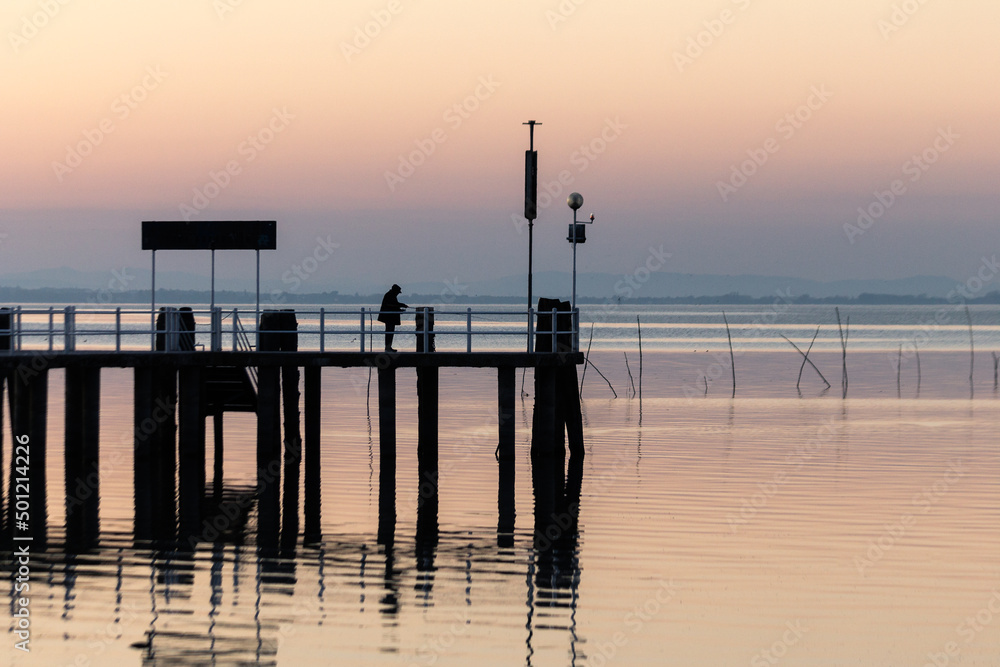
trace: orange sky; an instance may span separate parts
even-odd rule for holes
[[[979,235],[997,204],[1000,91],[994,83],[1000,59],[994,28],[1000,24],[1000,4],[986,0],[951,2],[740,0],[611,3],[598,0],[471,2],[196,0],[155,3],[120,0],[6,0],[0,10],[0,79],[6,100],[0,111],[0,222],[14,239],[32,211],[46,211],[54,233],[64,230],[58,211],[125,209],[144,217],[180,218],[189,205],[201,220],[263,210],[280,219],[304,210],[350,223],[350,211],[453,216],[476,210],[477,224],[510,232],[509,216],[519,210],[527,119],[541,120],[536,136],[543,181],[569,170],[576,188],[616,223],[606,263],[592,269],[614,271],[657,237],[668,220],[692,272],[776,271],[733,249],[721,265],[705,253],[734,229],[758,228],[761,235],[808,229],[810,248],[837,241],[839,253],[814,278],[885,270],[875,257],[909,238],[914,257],[898,274],[933,272],[962,276],[964,251],[948,262],[923,264],[913,230],[922,225],[970,223],[970,266],[986,237]],[[879,191],[903,176],[905,163],[949,127],[959,138],[870,232],[850,245],[843,229]],[[777,147],[732,196],[720,196],[720,183],[772,138]],[[815,89],[832,93],[803,122],[778,124],[806,103]],[[565,222],[561,193],[559,208],[541,215]],[[578,151],[591,143],[602,151],[591,160]],[[212,196],[202,211],[196,205],[207,185]],[[779,273],[803,273],[805,268],[790,264]],[[491,230],[495,242],[517,242]]]

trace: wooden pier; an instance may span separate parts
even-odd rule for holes
[[[130,368],[133,372],[135,539],[196,542],[206,540],[210,502],[221,493],[223,449],[223,413],[230,409],[256,412],[258,541],[263,548],[293,547],[300,536],[309,542],[320,538],[321,373],[341,368],[377,369],[380,473],[379,541],[391,543],[395,520],[397,369],[416,368],[418,409],[417,455],[421,489],[418,515],[437,521],[439,374],[442,368],[494,368],[497,374],[497,457],[500,470],[499,506],[511,509],[498,517],[498,535],[513,529],[516,369],[533,368],[535,385],[531,446],[532,461],[564,461],[567,440],[574,459],[584,453],[576,368],[584,358],[568,341],[573,322],[561,323],[559,337],[551,315],[540,315],[538,329],[553,333],[534,337],[534,351],[435,351],[426,331],[415,333],[420,352],[330,351],[321,336],[320,349],[301,350],[295,312],[270,310],[261,317],[256,349],[219,350],[214,315],[210,349],[194,350],[193,332],[187,345],[168,321],[159,328],[163,350],[80,350],[68,337],[76,334],[68,308],[64,329],[55,337],[66,340],[62,350],[52,350],[53,331],[48,330],[49,349],[31,349],[19,344],[0,352],[0,373],[10,393],[11,434],[31,443],[29,530],[37,546],[46,539],[45,467],[48,379],[51,369],[65,368],[65,384],[67,543],[83,548],[96,544],[99,534],[99,429],[101,369]],[[206,478],[206,423],[211,415],[214,429],[215,465],[211,482]],[[10,535],[15,524],[15,476],[12,471],[5,534]],[[304,475],[305,524],[299,527],[299,475]],[[304,398],[299,395],[299,375],[304,372]],[[300,403],[304,403],[304,425],[300,429]],[[13,472],[18,459],[12,455],[9,460]]]

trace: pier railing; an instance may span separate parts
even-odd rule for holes
[[[195,310],[165,307],[158,310],[121,308],[107,309],[79,308],[29,308],[18,306],[0,311],[0,354],[34,351],[61,352],[88,351],[252,351],[257,349],[260,319],[255,309],[221,308]],[[403,351],[490,351],[547,352],[557,349],[579,351],[579,312],[493,310],[416,308],[401,314],[405,323],[395,330],[395,347]],[[338,352],[378,352],[383,350],[384,326],[376,320],[381,311],[364,307],[355,309],[295,309],[299,351]]]

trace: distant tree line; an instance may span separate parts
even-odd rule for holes
[[[0,287],[0,304],[46,303],[68,305],[72,304],[117,305],[150,303],[150,290],[129,290],[115,291],[78,288],[40,288]],[[601,304],[616,303],[638,305],[674,304],[679,305],[769,305],[774,302],[775,296],[753,297],[734,292],[717,296],[643,297],[624,299],[579,296],[579,304]],[[791,299],[793,304],[882,305],[936,305],[950,303],[946,298],[925,295],[902,295],[863,293],[855,297],[835,296],[826,297],[798,296]],[[312,293],[273,292],[261,290],[261,307],[273,307],[285,304],[337,304],[380,303],[381,294],[345,294],[335,291]],[[157,291],[157,303],[206,304],[211,300],[209,291],[163,289]],[[220,304],[254,303],[256,293],[249,291],[216,291],[216,302]],[[516,304],[523,303],[523,297],[478,295],[455,297],[454,302],[482,302]],[[965,300],[969,304],[1000,304],[1000,291],[992,291],[981,297]],[[408,299],[415,304],[440,302],[440,294],[411,294]]]

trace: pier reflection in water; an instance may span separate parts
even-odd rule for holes
[[[401,517],[414,526],[401,546],[381,513],[377,535],[326,534],[312,543],[283,544],[275,553],[272,538],[260,533],[259,496],[254,486],[225,488],[218,500],[207,498],[205,532],[196,539],[140,539],[138,535],[105,535],[88,547],[54,541],[41,559],[48,571],[49,584],[62,589],[62,621],[72,623],[80,612],[78,600],[98,594],[107,607],[102,619],[103,632],[89,636],[88,649],[98,655],[126,637],[145,665],[180,664],[277,664],[279,649],[299,631],[323,626],[329,616],[351,606],[354,613],[377,612],[387,629],[402,623],[407,607],[433,609],[441,596],[446,605],[461,597],[468,609],[485,601],[475,600],[483,577],[488,588],[500,574],[511,586],[519,577],[526,592],[524,647],[526,664],[532,664],[536,632],[564,631],[567,650],[576,656],[579,640],[575,617],[580,585],[578,516],[583,467],[579,458],[569,460],[568,474],[558,459],[532,465],[533,521],[530,548],[517,554],[512,548],[513,531],[499,532],[495,543],[484,533],[451,533],[441,544],[439,520],[439,491],[436,484],[419,484],[415,514]],[[511,516],[515,512],[501,488],[501,514]],[[458,615],[450,625],[457,634],[472,617]],[[378,488],[379,499],[396,495],[395,483]],[[445,558],[448,573],[438,586],[438,558]],[[490,564],[505,563],[503,573],[490,573]],[[521,569],[520,577],[508,569],[515,564]],[[285,496],[282,502],[294,502],[297,496]],[[380,499],[380,509],[394,506]],[[293,510],[283,505],[282,516]]]
[[[122,649],[122,640],[148,664],[274,664],[280,648],[301,627],[323,627],[329,589],[338,593],[334,608],[344,604],[343,593],[353,587],[362,611],[376,611],[387,629],[397,627],[408,606],[430,610],[459,591],[470,609],[481,576],[494,577],[491,564],[519,562],[520,579],[527,582],[526,652],[530,663],[536,624],[547,630],[561,626],[574,633],[571,624],[551,622],[563,610],[574,610],[564,599],[575,600],[579,574],[561,574],[576,566],[575,537],[582,467],[575,458],[566,483],[562,457],[540,457],[530,469],[536,517],[528,560],[517,548],[513,403],[507,395],[514,385],[512,368],[500,370],[500,442],[495,459],[497,497],[494,537],[477,531],[441,533],[437,417],[437,369],[418,369],[419,419],[415,494],[402,502],[398,517],[395,420],[380,419],[377,521],[371,523],[373,534],[331,531],[323,522],[319,449],[306,447],[306,475],[300,478],[302,440],[288,415],[297,415],[297,401],[285,395],[284,455],[281,468],[260,469],[262,429],[257,419],[257,485],[227,484],[220,461],[206,461],[205,435],[190,424],[205,417],[189,393],[192,376],[142,367],[132,372],[131,438],[105,448],[105,462],[120,480],[123,466],[128,466],[131,480],[129,531],[123,533],[121,485],[105,489],[108,479],[87,481],[87,470],[103,471],[96,442],[100,429],[96,415],[86,414],[101,394],[100,373],[66,374],[63,452],[51,447],[56,461],[65,460],[65,515],[61,525],[50,527],[44,498],[35,517],[37,563],[46,567],[48,584],[62,589],[64,624],[80,619],[81,603],[113,588],[114,602],[99,613],[89,610],[87,624],[103,618],[104,632],[79,631],[78,639],[99,638],[84,655]],[[261,385],[298,387],[298,371],[274,368],[273,380],[262,368]],[[318,386],[306,392],[306,441],[319,438],[309,414],[320,409]],[[11,396],[15,428],[26,419],[22,387]],[[488,446],[461,445],[480,457],[494,459]],[[48,389],[48,374],[32,387],[37,396]],[[444,591],[437,591],[442,557],[446,572]],[[306,370],[306,386],[320,382],[319,374]],[[397,537],[399,518],[407,525],[402,544]],[[555,453],[561,441],[540,448]],[[213,449],[217,457],[223,453],[220,440]],[[204,474],[206,466],[215,473],[209,481]],[[60,489],[40,489],[60,497]],[[472,621],[466,615],[455,628]]]

